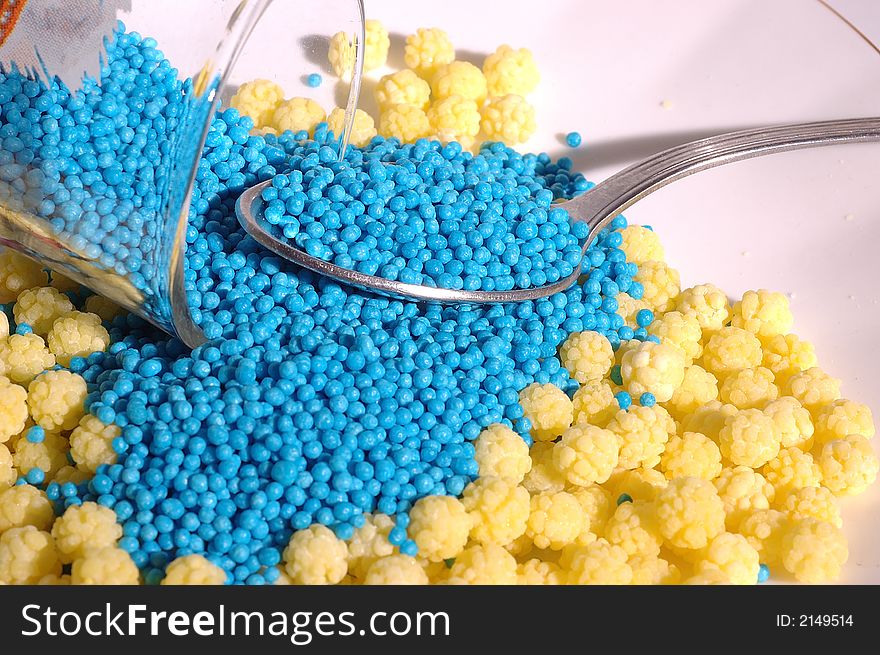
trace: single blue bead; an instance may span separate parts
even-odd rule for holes
[[[45,429],[38,425],[34,425],[29,428],[26,433],[26,438],[28,442],[33,443],[42,443],[45,438]]]
[[[35,467],[29,470],[25,478],[28,483],[36,486],[42,484],[45,479],[45,474],[43,470],[39,468]]]
[[[639,327],[646,327],[652,323],[654,319],[654,315],[652,311],[648,309],[642,309],[637,312],[636,317],[636,322]]]
[[[615,394],[615,398],[619,406],[623,410],[627,410],[632,404],[632,399],[629,393],[625,391],[621,391]]]

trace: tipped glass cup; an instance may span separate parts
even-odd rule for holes
[[[184,285],[184,261],[187,218],[199,160],[214,112],[222,101],[224,107],[241,83],[257,78],[272,80],[283,88],[286,98],[304,96],[317,100],[328,113],[338,101],[346,110],[345,128],[338,144],[344,150],[358,99],[363,53],[357,46],[349,81],[339,81],[329,68],[327,52],[330,35],[344,31],[353,44],[364,44],[363,0],[186,0],[115,0],[127,33],[137,32],[168,60],[171,69],[160,72],[181,82],[172,92],[180,95],[173,116],[158,107],[148,134],[160,147],[145,151],[151,159],[147,174],[115,149],[111,157],[83,157],[75,142],[62,170],[52,163],[52,155],[69,134],[56,127],[58,137],[45,138],[49,125],[14,104],[37,90],[48,98],[89,93],[112,78],[112,70],[105,68],[102,80],[86,77],[78,89],[68,88],[48,65],[45,71],[20,73],[10,55],[11,46],[0,47],[0,242],[116,302],[194,348],[206,339],[191,317]],[[97,112],[81,123],[93,130],[89,143],[117,134],[130,143],[131,132],[123,133],[128,126],[107,108],[107,116]],[[115,182],[128,173],[133,193],[117,194]],[[309,87],[306,80],[313,72],[323,75],[324,83],[318,88]],[[46,39],[62,39],[58,44],[45,43],[43,50],[62,49],[65,35],[49,34]],[[93,56],[107,64],[105,49],[96,44]],[[148,63],[142,70],[148,76],[161,64],[161,57],[155,67]]]

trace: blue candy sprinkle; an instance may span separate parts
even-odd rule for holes
[[[653,322],[654,318],[654,314],[651,310],[647,309],[642,309],[637,312],[636,317],[636,322],[638,326],[643,328],[649,326]]]
[[[43,483],[45,479],[45,474],[43,470],[35,467],[30,469],[27,474],[25,478],[28,484],[37,486]]]
[[[615,394],[615,398],[621,410],[626,410],[630,408],[632,404],[632,397],[628,392],[624,391],[620,391]]]
[[[307,76],[306,81],[306,85],[311,88],[315,88],[319,87],[322,83],[323,79],[321,75],[317,73],[312,73]]]
[[[565,138],[566,144],[570,147],[575,148],[580,146],[582,142],[582,135],[578,132],[574,131],[567,134]]]
[[[45,438],[45,429],[38,425],[34,425],[29,428],[26,432],[26,438],[28,442],[37,444],[43,442]]]
[[[623,384],[622,376],[621,371],[621,366],[617,364],[611,367],[610,375],[610,379],[614,384],[619,386]]]
[[[770,569],[766,564],[760,563],[757,579],[758,584],[766,582],[770,577]]]
[[[641,406],[648,407],[653,407],[656,403],[655,395],[649,392],[646,392],[640,395],[639,402]]]

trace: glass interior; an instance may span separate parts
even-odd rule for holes
[[[63,40],[73,35],[47,29],[46,19],[25,14],[36,1],[25,6],[22,22],[11,31],[17,41],[0,47],[0,244],[13,248],[107,297],[195,347],[205,339],[190,317],[183,285],[183,247],[189,200],[202,146],[217,102],[228,100],[240,83],[256,78],[272,79],[284,88],[285,97],[307,96],[318,100],[328,111],[337,103],[353,113],[359,88],[360,56],[355,60],[350,83],[333,84],[326,57],[329,37],[338,30],[350,33],[353,42],[363,41],[363,10],[361,0],[186,0],[134,0],[119,4],[116,17],[122,21],[93,53],[102,63],[75,88],[54,76],[52,58],[37,57],[45,72],[18,67],[10,54],[30,37],[41,52],[63,51]],[[325,80],[318,89],[307,86],[309,74],[320,73]]]

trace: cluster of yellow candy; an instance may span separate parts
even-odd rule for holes
[[[345,110],[338,107],[333,109],[328,115],[317,101],[304,97],[296,97],[285,99],[283,87],[267,79],[257,79],[241,85],[230,101],[230,105],[241,113],[252,118],[257,132],[278,134],[287,130],[295,132],[305,131],[313,136],[316,125],[326,121],[334,131],[339,131],[344,123]],[[358,112],[351,142],[364,146],[376,133],[372,118],[363,112]]]
[[[241,113],[252,118],[257,132],[277,134],[289,130],[294,132],[305,131],[313,136],[316,125],[326,121],[330,129],[337,135],[341,132],[345,123],[345,110],[340,107],[333,108],[328,114],[320,104],[311,98],[297,97],[286,99],[283,87],[267,79],[257,79],[241,85],[230,101],[230,105]],[[382,66],[386,63],[390,42],[388,32],[379,21],[369,20],[365,23],[366,39],[364,53],[364,71],[370,71]],[[346,33],[340,31],[330,39],[328,54],[329,62],[336,75],[342,79],[349,79],[354,65],[355,49]],[[374,119],[363,110],[356,110],[352,123],[350,142],[360,147],[364,146],[377,134]]]
[[[524,143],[536,130],[534,107],[524,98],[538,85],[539,74],[530,50],[502,45],[484,60],[482,69],[469,62],[455,59],[455,50],[446,32],[436,28],[421,28],[406,39],[404,60],[407,68],[384,76],[379,80],[375,93],[380,112],[378,134],[410,142],[422,137],[438,139],[442,142],[457,141],[467,148],[474,148],[483,140],[502,141],[509,145]]]
[[[79,375],[66,370],[55,370],[56,364],[68,365],[73,357],[85,357],[94,352],[104,350],[109,343],[109,335],[97,315],[76,310],[68,297],[49,282],[48,275],[37,264],[11,251],[0,252],[0,299],[14,302],[12,313],[19,330],[10,335],[8,315],[0,311],[0,511],[6,512],[30,491],[22,491],[25,487],[12,487],[19,478],[38,476],[37,482],[80,482],[91,476],[99,464],[116,462],[116,455],[111,446],[112,440],[119,435],[119,427],[104,425],[94,417],[86,414],[83,404],[87,394],[87,382]],[[52,284],[66,286],[67,282],[56,278]]]
[[[446,32],[436,28],[421,28],[406,38],[404,60],[407,68],[382,76],[376,85],[375,96],[380,114],[375,118],[360,109],[355,112],[350,142],[363,147],[377,134],[409,143],[421,138],[437,139],[444,143],[455,141],[472,150],[485,140],[502,141],[510,146],[526,142],[536,129],[535,109],[525,98],[536,88],[540,76],[530,50],[502,45],[485,59],[481,68],[469,62],[455,59],[455,50]],[[301,96],[284,100],[284,90],[270,80],[258,79],[242,85],[231,100],[231,105],[254,120],[256,130],[275,133],[304,130],[312,134],[317,123],[327,121],[331,130],[338,134],[344,125],[345,111],[338,106],[328,113],[315,101]],[[390,43],[389,33],[379,21],[367,20],[363,70],[370,72],[386,65]],[[347,34],[340,32],[331,37],[327,56],[332,69],[342,79],[349,79],[352,70],[355,50]]]
[[[118,457],[111,444],[120,434],[120,427],[106,424],[85,412],[86,382],[79,374],[56,368],[56,364],[68,365],[73,357],[86,357],[109,346],[109,334],[100,321],[113,319],[122,310],[103,298],[90,296],[84,306],[95,313],[77,311],[66,293],[76,287],[71,281],[46,271],[29,259],[7,250],[0,253],[0,302],[12,304],[13,318],[19,329],[11,335],[8,315],[0,310],[0,584],[139,584],[141,575],[128,553],[116,544],[123,534],[114,511],[91,502],[70,507],[57,519],[52,502],[39,486],[49,482],[78,483],[92,477],[99,465],[114,463]],[[180,558],[169,565],[163,584],[222,584],[227,579],[224,571],[199,555]],[[15,484],[19,478],[26,478],[35,484]]]
[[[520,394],[524,412],[532,421],[531,469],[521,484],[533,498],[529,523],[542,526],[506,547],[522,566],[555,573],[543,581],[638,583],[756,583],[762,564],[782,577],[789,575],[805,583],[835,580],[848,554],[837,499],[863,492],[876,478],[880,466],[869,441],[875,432],[871,412],[866,405],[840,397],[840,383],[818,367],[813,347],[790,332],[793,320],[786,295],[762,290],[748,292],[732,307],[723,291],[709,284],[681,290],[678,273],[663,262],[663,248],[653,231],[633,225],[622,232],[627,260],[637,262],[645,293],[639,301],[622,295],[620,313],[634,329],[637,311],[650,308],[657,316],[650,329],[661,341],[625,341],[615,354],[604,336],[591,332],[572,334],[559,351],[562,363],[581,386],[571,399],[553,385],[531,385]],[[626,391],[635,400],[648,393],[646,406],[619,407],[616,395]],[[587,516],[579,533],[577,513]],[[569,496],[582,501],[579,513]]]

